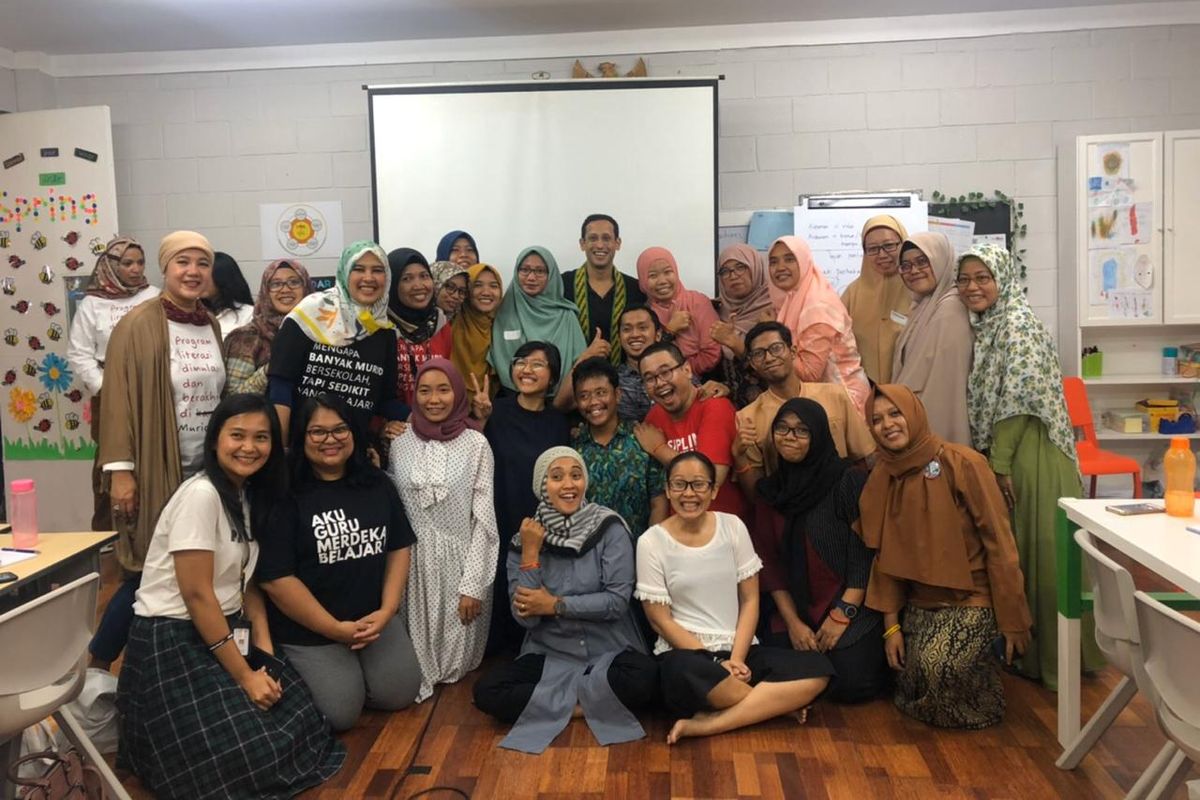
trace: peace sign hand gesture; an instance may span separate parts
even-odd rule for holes
[[[472,393],[470,400],[471,414],[482,423],[488,419],[493,410],[493,406],[490,396],[490,376],[484,373],[482,388],[479,383],[478,376],[471,373]]]

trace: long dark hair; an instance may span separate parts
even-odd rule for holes
[[[368,453],[368,442],[348,404],[340,397],[327,393],[321,393],[304,399],[292,419],[289,461],[293,488],[298,489],[317,480],[305,452],[308,425],[318,409],[326,409],[332,411],[350,428],[353,444],[351,455],[346,464],[344,479],[349,486],[356,488],[372,486],[383,480],[387,480],[385,473],[371,462]]]
[[[203,471],[218,493],[233,533],[234,540],[242,542],[253,540],[253,529],[266,525],[273,506],[287,494],[287,476],[280,422],[273,405],[265,395],[239,393],[227,396],[218,405],[212,414],[205,434]],[[263,466],[246,480],[243,489],[251,509],[251,527],[246,529],[240,492],[218,462],[216,447],[221,431],[231,417],[250,413],[262,413],[266,415],[271,433],[271,451]]]
[[[215,252],[213,261],[212,278],[216,291],[216,295],[203,301],[211,313],[217,314],[234,308],[236,304],[247,305],[254,305],[254,300],[249,286],[236,260],[225,252]]]

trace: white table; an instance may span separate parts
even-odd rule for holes
[[[1106,511],[1105,506],[1129,501],[1106,499],[1065,499],[1059,499],[1059,506],[1069,521],[1193,596],[1200,598],[1200,534],[1187,531],[1187,526],[1200,527],[1200,517],[1181,518],[1158,514],[1122,516]],[[1059,593],[1058,630],[1058,740],[1064,747],[1074,740],[1080,729],[1080,688],[1081,664],[1079,607],[1081,554],[1069,526],[1060,524],[1057,539]]]

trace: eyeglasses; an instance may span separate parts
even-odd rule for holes
[[[956,278],[955,283],[958,288],[964,289],[974,283],[981,288],[985,287],[993,283],[995,279],[991,276],[985,274],[973,277],[969,276],[960,276]]]
[[[772,431],[775,436],[782,438],[793,438],[799,440],[809,440],[811,437],[811,432],[805,426],[793,427],[782,424],[773,426]]]
[[[306,433],[310,441],[317,445],[331,439],[339,442],[344,441],[350,436],[351,430],[348,425],[342,424],[329,429],[316,427],[307,429]]]
[[[895,252],[900,246],[901,242],[892,242],[887,244],[877,245],[872,245],[865,248],[866,255],[873,257],[879,255],[881,252],[890,255]]]
[[[911,261],[901,261],[898,266],[898,271],[902,273],[924,270],[930,266],[930,262],[928,258],[923,255],[919,255]]]
[[[270,280],[267,285],[269,291],[276,292],[285,288],[296,289],[302,288],[304,284],[303,280],[297,277],[283,280]]]
[[[713,481],[705,479],[695,479],[690,481],[678,478],[675,478],[668,481],[667,486],[673,492],[680,494],[690,489],[697,494],[703,494],[713,487]]]
[[[668,382],[671,378],[674,372],[682,367],[682,364],[678,364],[671,367],[662,369],[654,373],[647,373],[642,376],[642,382],[646,387],[650,387],[660,383]]]
[[[729,277],[735,274],[741,275],[749,272],[750,268],[748,266],[739,263],[731,267],[721,267],[717,272],[718,277],[722,279]]]
[[[748,357],[750,362],[755,363],[759,363],[765,360],[768,354],[775,358],[781,358],[787,353],[790,348],[784,341],[777,341],[764,348],[755,348],[748,351]]]
[[[522,370],[527,368],[534,371],[539,371],[547,369],[549,365],[547,361],[535,359],[528,359],[523,357],[515,359],[512,363],[513,370]]]
[[[465,298],[467,294],[467,289],[464,287],[460,287],[449,284],[444,284],[441,288],[441,290],[451,295],[457,296],[461,298]]]
[[[525,277],[539,277],[548,275],[548,269],[534,267],[522,266],[517,269],[518,275]]]

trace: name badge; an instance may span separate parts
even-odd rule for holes
[[[521,338],[521,330],[507,330],[503,332],[503,336],[505,340],[513,341],[517,340]]]
[[[250,648],[251,632],[249,623],[240,622],[234,625],[232,629],[234,643],[243,657],[249,656]]]
[[[894,310],[890,312],[890,320],[903,327],[907,325],[908,317]]]

